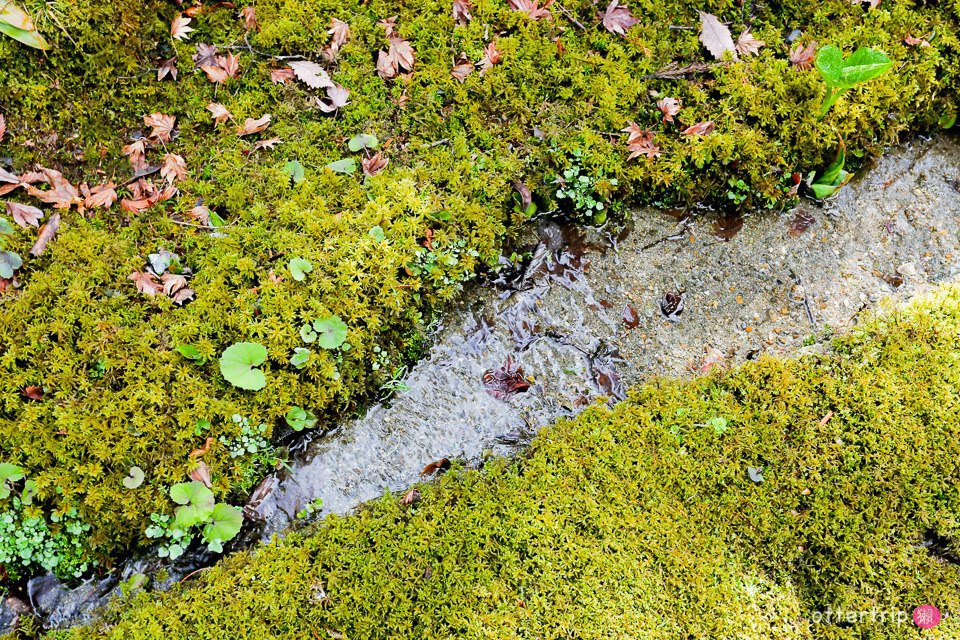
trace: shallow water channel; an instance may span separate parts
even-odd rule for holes
[[[390,398],[369,408],[366,414],[306,443],[287,469],[267,479],[248,505],[247,514],[256,524],[250,535],[265,538],[283,531],[307,505],[320,498],[323,513],[345,513],[366,500],[410,487],[430,464],[458,458],[474,465],[485,456],[510,454],[529,441],[540,427],[576,414],[591,403],[620,400],[629,386],[658,375],[692,375],[716,365],[728,366],[769,353],[791,354],[810,347],[811,338],[852,327],[862,313],[889,296],[908,297],[956,276],[960,268],[960,146],[955,139],[943,138],[899,147],[823,207],[808,202],[785,214],[763,213],[739,222],[649,210],[636,210],[629,234],[614,239],[599,232],[583,233],[542,221],[523,266],[506,270],[495,284],[475,288],[469,301],[448,316],[427,356],[415,365]],[[25,596],[52,627],[80,622],[117,589],[118,577],[88,582],[71,591],[49,576],[32,580]],[[208,559],[196,556],[173,568],[174,580]],[[123,577],[151,569],[154,560],[128,562]]]

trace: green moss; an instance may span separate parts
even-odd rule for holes
[[[194,20],[191,42],[236,43],[243,75],[218,89],[191,66],[192,45],[170,42],[171,3],[149,0],[45,2],[27,3],[54,47],[48,57],[0,38],[0,105],[10,125],[0,151],[12,155],[17,172],[39,163],[61,167],[73,180],[131,175],[119,149],[142,129],[142,116],[157,111],[177,116],[179,135],[167,148],[186,157],[191,173],[176,199],[140,214],[111,210],[69,214],[44,256],[29,260],[18,276],[23,287],[0,296],[0,459],[21,465],[38,485],[38,499],[46,515],[76,510],[91,526],[92,555],[104,556],[140,542],[151,512],[171,511],[166,488],[185,479],[191,452],[205,441],[193,431],[198,420],[211,420],[214,445],[204,459],[213,470],[216,495],[238,501],[251,476],[250,464],[230,458],[222,441],[238,435],[229,417],[237,413],[277,428],[292,405],[311,410],[326,424],[356,409],[414,350],[408,343],[474,272],[493,261],[517,221],[510,216],[512,183],[520,179],[532,188],[542,209],[555,207],[553,178],[576,153],[601,198],[672,204],[724,197],[729,179],[741,180],[758,201],[784,201],[792,173],[821,167],[842,137],[852,157],[878,152],[904,132],[930,129],[944,112],[957,109],[958,6],[886,2],[876,11],[842,0],[758,4],[749,16],[732,2],[634,2],[628,6],[643,21],[622,39],[598,27],[594,3],[583,0],[563,4],[588,28],[583,33],[556,10],[553,19],[533,23],[500,1],[480,1],[468,26],[455,28],[447,1],[264,0],[256,4],[262,32],[250,35],[247,49],[241,22],[232,11],[216,8]],[[821,122],[814,117],[824,87],[814,72],[790,68],[785,37],[794,27],[804,30],[799,41],[880,48],[898,63],[898,71],[848,93]],[[319,114],[303,84],[273,85],[268,74],[274,62],[254,52],[319,58],[332,16],[349,21],[353,35],[330,72],[351,91],[351,103],[334,117]],[[669,29],[669,25],[696,26],[696,9],[713,10],[738,31],[747,23],[766,44],[758,56],[674,82],[646,77],[669,63],[689,64],[706,56],[693,31]],[[139,295],[127,277],[161,247],[176,252],[193,271],[196,300],[183,307]],[[220,379],[215,360],[227,345],[251,340],[268,347],[267,387],[259,393],[241,392]],[[318,352],[303,370],[288,365],[303,322],[332,313],[349,325],[349,353]],[[377,134],[391,165],[374,179],[334,174],[320,167],[350,154],[344,142],[360,131]],[[391,15],[418,55],[413,76],[386,81],[374,74],[375,53],[387,44],[378,20]],[[274,151],[252,151],[230,126],[215,127],[205,107],[213,99],[226,105],[238,120],[273,113],[270,133],[285,140]],[[504,54],[501,64],[460,84],[450,76],[451,61],[461,50],[476,62],[491,33]],[[653,92],[682,99],[681,125],[712,119],[718,128],[711,136],[687,138],[661,122]],[[664,156],[627,162],[621,130],[631,120],[656,131]],[[221,236],[176,223],[170,216],[190,209],[200,197],[229,223]],[[294,255],[310,261],[315,269],[304,283],[271,280]],[[178,82],[157,82],[154,68],[175,54],[181,68]],[[146,470],[146,483],[132,491],[120,484],[133,464]],[[304,181],[294,186],[282,167],[293,159],[307,167]],[[202,366],[185,359],[174,348],[193,344],[208,358]],[[18,230],[10,248],[25,256],[34,237]],[[929,47],[907,47],[903,36],[932,34]],[[25,386],[45,387],[42,401],[24,399]],[[386,243],[368,235],[375,225],[385,230]]]
[[[929,552],[920,542],[933,531],[957,549],[960,488],[958,471],[960,410],[960,287],[952,286],[903,310],[890,310],[851,335],[836,339],[832,353],[793,360],[766,359],[692,381],[662,380],[636,389],[615,409],[592,407],[579,418],[544,430],[522,459],[494,461],[481,471],[453,470],[436,483],[420,486],[422,500],[407,508],[388,495],[349,517],[329,517],[315,529],[233,556],[169,593],[140,593],[90,626],[50,635],[59,639],[307,638],[333,631],[349,638],[629,638],[915,638],[915,626],[891,618],[928,602],[951,614],[960,608],[960,567]],[[828,611],[869,612],[854,625],[815,622]],[[957,637],[960,622],[951,615],[936,630],[944,637]],[[722,416],[729,426],[721,435],[705,423]],[[747,467],[762,468],[763,482],[751,481]],[[887,612],[885,621],[868,614],[872,610]]]

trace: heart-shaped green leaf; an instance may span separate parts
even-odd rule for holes
[[[183,530],[208,520],[213,512],[215,503],[214,493],[202,483],[198,481],[174,484],[170,491],[170,496],[173,501],[182,506],[175,510],[175,525]]]
[[[130,468],[128,476],[123,478],[122,482],[123,486],[129,489],[135,489],[141,486],[145,477],[144,471],[138,466],[134,466]]]
[[[348,147],[353,153],[364,149],[375,149],[378,145],[378,139],[374,135],[362,133],[354,136],[348,142]]]
[[[336,173],[352,174],[356,172],[357,168],[357,164],[353,158],[347,158],[329,163],[324,167]]]
[[[341,346],[346,340],[348,329],[347,325],[337,316],[332,315],[315,320],[312,325],[317,334],[316,340],[318,345],[326,349],[335,349]]]
[[[849,89],[880,76],[891,68],[893,63],[884,53],[868,48],[860,48],[844,60],[842,51],[834,45],[827,45],[818,52],[815,63],[818,70],[826,83],[836,89]]]
[[[293,406],[288,412],[285,417],[286,422],[293,430],[298,431],[308,428],[312,428],[317,424],[317,419],[313,413],[298,406]]]
[[[222,552],[222,543],[228,541],[236,536],[242,527],[243,517],[241,509],[224,503],[219,503],[213,508],[210,520],[203,530],[203,538],[208,544],[208,549],[213,552]]]
[[[294,183],[298,184],[304,180],[305,174],[305,168],[298,160],[293,160],[286,163],[283,168],[284,172],[291,176]]]
[[[289,261],[288,268],[294,280],[301,282],[306,279],[306,274],[312,272],[313,266],[311,262],[305,259],[297,257],[294,257]]]
[[[0,278],[4,278],[8,279],[13,277],[14,272],[22,266],[23,262],[20,256],[16,253],[8,251],[0,251]]]
[[[294,354],[290,361],[292,365],[299,369],[304,368],[308,362],[311,354],[311,350],[297,346],[294,350]]]
[[[12,488],[11,484],[24,478],[24,473],[23,469],[15,465],[8,463],[0,463],[0,499],[4,499],[10,496]]]
[[[241,342],[232,345],[225,350],[219,361],[221,372],[225,379],[233,385],[242,389],[253,390],[260,390],[266,385],[266,379],[264,373],[256,367],[264,363],[267,356],[267,349],[258,343]]]

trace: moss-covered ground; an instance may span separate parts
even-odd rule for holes
[[[18,175],[42,165],[59,169],[73,182],[126,181],[133,173],[120,149],[148,133],[142,117],[157,112],[177,117],[173,137],[147,151],[148,163],[173,153],[184,156],[188,173],[176,196],[137,213],[120,208],[66,211],[58,234],[38,259],[27,255],[37,231],[17,229],[7,245],[27,262],[0,296],[0,462],[18,465],[36,487],[32,506],[15,508],[0,499],[6,530],[29,527],[50,544],[43,558],[63,575],[143,541],[150,514],[172,512],[168,489],[199,464],[190,454],[212,438],[204,457],[218,498],[241,502],[268,457],[230,456],[230,441],[242,435],[234,413],[267,425],[266,436],[279,438],[292,405],[314,411],[325,425],[360,406],[415,350],[436,312],[478,268],[495,263],[501,246],[523,218],[513,210],[513,183],[526,183],[541,211],[556,207],[554,173],[576,164],[587,181],[587,195],[607,203],[628,199],[668,205],[727,200],[728,180],[743,180],[744,207],[789,201],[793,174],[823,167],[842,138],[852,158],[878,152],[905,131],[927,131],[957,109],[960,4],[955,0],[930,3],[885,0],[878,8],[843,0],[752,3],[637,0],[626,5],[640,21],[622,36],[604,30],[593,2],[576,0],[550,7],[551,19],[533,20],[500,0],[477,1],[468,25],[456,25],[448,1],[260,0],[255,8],[261,30],[247,32],[236,11],[211,3],[194,17],[188,43],[170,39],[170,25],[179,7],[161,0],[23,2],[53,47],[46,55],[0,37],[0,108],[8,124],[0,149]],[[814,43],[881,49],[895,61],[895,71],[846,94],[823,120],[814,117],[824,90],[816,71],[791,65],[789,50]],[[788,512],[758,511],[765,520],[706,518],[702,526],[678,525],[694,539],[718,536],[739,523],[745,540],[782,539],[774,568],[799,560],[790,537],[807,535]],[[549,604],[536,590],[514,596],[477,557],[480,581],[454,592],[490,603],[489,623],[524,625]],[[177,253],[196,297],[180,307],[163,295],[148,298],[129,279],[161,248]],[[275,85],[270,74],[290,61],[277,56],[299,56],[318,62],[350,92],[350,103],[329,115],[316,108],[317,92],[298,80]],[[729,23],[735,37],[747,27],[767,45],[738,61],[715,62],[697,40],[698,10],[711,11]],[[226,347],[243,340],[267,347],[266,388],[243,392],[222,379],[216,361]],[[289,364],[303,323],[332,313],[347,322],[350,351],[317,349],[302,370]],[[358,133],[375,134],[390,165],[374,177],[331,172],[324,164],[365,154],[349,151],[345,142]],[[377,52],[389,46],[382,20],[390,17],[416,53],[412,73],[385,80],[376,74]],[[512,572],[536,557],[536,535],[549,535],[563,503],[545,505],[528,537],[496,542]],[[766,425],[773,438],[750,443],[790,460],[807,454],[808,414],[796,412],[797,422]],[[597,454],[621,427],[644,439],[644,403],[636,400],[619,411],[624,427],[595,411],[577,429],[598,429]],[[238,57],[238,75],[216,86],[192,63],[197,43],[215,44]],[[739,467],[698,490],[675,466],[659,490],[712,491],[718,507],[742,484]],[[460,509],[458,528],[484,522],[489,513],[469,514],[468,500],[422,513],[422,544],[453,522],[443,510]],[[384,503],[353,524],[333,524],[327,536],[392,536],[377,530],[397,507]],[[751,377],[808,375],[807,365],[766,363],[729,382],[729,399],[748,393]],[[652,131],[663,155],[629,160],[622,130],[630,121]],[[450,75],[459,54],[476,64],[490,42],[503,54],[501,62],[460,82]],[[871,400],[861,393],[848,421],[841,409],[825,430],[887,429],[865,419]],[[452,605],[417,613],[426,625],[479,625],[467,609]],[[944,462],[911,457],[877,472],[882,484]],[[501,481],[462,480],[471,491],[507,491],[525,480],[505,462]],[[305,554],[318,572],[336,545],[321,541],[272,553]],[[348,23],[351,34],[333,62],[323,57],[334,17]],[[200,200],[226,223],[213,232],[186,215]],[[274,118],[260,136],[239,138],[235,126],[270,112]],[[754,562],[707,546],[697,552],[711,561],[695,567]],[[7,578],[38,570],[38,555],[6,561]],[[818,411],[845,389],[839,383],[803,397]],[[683,103],[674,123],[664,123],[655,103],[666,96]],[[952,407],[917,395],[911,420]],[[297,256],[315,267],[303,282],[294,281],[285,265]],[[672,461],[693,464],[704,436],[696,435]],[[651,77],[666,66],[709,65],[674,79]],[[439,564],[420,590],[457,583]],[[732,455],[752,437],[742,429],[719,441]],[[235,120],[217,126],[207,109],[209,102],[223,103]],[[710,135],[681,135],[682,128],[710,120],[717,126]],[[121,483],[134,466],[146,472],[143,484],[131,490]],[[176,57],[178,79],[158,80],[156,69]],[[848,449],[814,440],[837,465]],[[909,564],[921,556],[903,550],[876,558]],[[227,625],[232,608],[196,609]],[[296,159],[306,170],[295,184],[282,167]],[[188,361],[175,348],[194,345],[207,362]],[[776,480],[749,489],[765,505]],[[586,539],[590,502],[582,523],[563,533]],[[854,513],[850,506],[823,498],[823,510]],[[556,598],[589,597],[586,576],[577,589]],[[254,149],[254,139],[282,138],[276,148]],[[882,381],[856,378],[872,392],[888,391]],[[402,599],[394,607],[399,620],[415,620]],[[625,534],[608,551],[644,543]],[[881,445],[906,450],[917,442],[895,438]],[[0,541],[0,550],[23,549],[11,534]],[[663,585],[643,587],[668,594],[672,574],[663,571]],[[297,629],[298,620],[277,617],[277,629]],[[575,485],[539,488],[562,497]],[[618,513],[637,508],[626,501],[606,506]],[[38,204],[20,189],[5,198]],[[813,579],[794,594],[801,606]],[[907,36],[925,39],[930,46],[906,44]],[[368,562],[393,562],[387,551]],[[946,425],[926,422],[937,436]],[[792,386],[773,385],[786,398]],[[527,504],[536,493],[513,496]]]
[[[330,517],[310,530],[231,557],[167,593],[140,593],[94,625],[50,635],[59,639],[384,638],[913,638],[919,631],[910,618],[917,605],[933,604],[947,615],[930,637],[960,638],[960,569],[957,557],[960,514],[960,368],[960,287],[952,286],[907,307],[870,320],[854,334],[836,339],[829,353],[790,360],[765,359],[691,381],[661,381],[638,388],[613,410],[594,406],[579,417],[544,430],[521,459],[492,461],[484,470],[452,470],[435,483],[419,486],[420,498],[407,506],[398,496],[386,496],[348,517]]]

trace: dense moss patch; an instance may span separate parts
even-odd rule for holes
[[[522,460],[496,460],[481,471],[453,471],[436,483],[419,487],[423,497],[409,507],[388,495],[349,517],[329,517],[310,533],[297,533],[256,550],[235,555],[167,594],[141,593],[94,625],[51,635],[58,638],[307,638],[332,632],[348,638],[679,638],[904,638],[917,636],[909,615],[922,603],[952,614],[960,605],[960,566],[955,562],[960,504],[959,438],[960,412],[960,288],[953,286],[908,308],[871,320],[859,333],[836,339],[832,353],[789,360],[764,359],[731,371],[687,382],[664,380],[638,388],[614,410],[594,406],[577,419],[545,429]],[[942,637],[956,637],[960,622],[951,614],[937,628]],[[935,534],[954,550],[929,549],[921,543]]]
[[[218,499],[242,500],[265,458],[230,457],[230,441],[242,436],[231,416],[240,414],[275,436],[292,405],[311,410],[326,422],[352,411],[410,355],[436,311],[480,266],[494,264],[507,233],[523,220],[512,212],[512,183],[528,184],[541,210],[555,207],[553,174],[576,163],[598,198],[673,204],[724,198],[728,180],[742,180],[752,206],[785,201],[793,173],[820,167],[843,139],[852,157],[879,151],[903,131],[928,129],[957,107],[958,3],[884,2],[878,10],[841,0],[738,5],[720,0],[629,3],[641,22],[621,38],[598,27],[597,6],[585,0],[563,3],[583,31],[556,8],[552,20],[531,21],[499,0],[477,2],[469,25],[455,27],[448,2],[263,0],[255,5],[262,31],[247,36],[235,12],[217,8],[196,18],[191,41],[234,46],[243,73],[217,89],[192,65],[193,46],[168,37],[175,7],[166,1],[25,3],[54,47],[48,57],[0,38],[0,104],[10,128],[0,147],[18,173],[36,163],[59,166],[72,180],[131,175],[119,149],[142,131],[142,116],[160,111],[177,117],[177,135],[166,148],[186,157],[190,175],[177,198],[145,212],[69,212],[49,250],[19,272],[20,287],[0,294],[0,461],[20,465],[37,487],[33,506],[16,511],[16,519],[39,518],[54,536],[69,513],[91,526],[88,549],[99,558],[141,541],[151,513],[171,512],[167,490],[197,464],[188,454],[214,438],[205,456]],[[831,43],[848,50],[865,45],[884,51],[897,63],[897,71],[845,95],[821,122],[814,118],[824,87],[815,72],[790,66],[787,40],[796,28],[803,32],[792,44]],[[272,85],[269,72],[283,63],[268,56],[299,55],[319,61],[332,17],[348,21],[353,35],[329,69],[336,82],[351,89],[351,103],[332,116],[317,111],[313,95],[302,84]],[[767,43],[758,56],[718,65],[676,81],[648,77],[667,65],[701,63],[707,55],[689,28],[698,25],[696,10],[709,10]],[[180,308],[164,298],[145,299],[127,278],[160,249],[172,251],[193,271],[196,300]],[[237,390],[221,379],[215,360],[229,345],[244,340],[266,346],[266,388],[256,393]],[[350,351],[317,351],[304,369],[289,364],[301,324],[332,314],[348,323]],[[391,164],[374,179],[333,173],[321,167],[351,154],[344,143],[360,131],[377,135]],[[379,20],[396,15],[397,32],[412,43],[417,57],[412,75],[386,81],[375,74],[376,52],[388,45]],[[205,105],[221,101],[240,120],[274,114],[269,133],[285,140],[274,150],[254,150],[228,126],[215,126]],[[631,120],[655,132],[662,157],[627,161],[621,129]],[[503,53],[502,63],[459,84],[449,72],[460,52],[475,63],[492,40]],[[228,223],[217,234],[176,222],[201,198]],[[684,106],[674,125],[664,125],[656,105],[657,96],[678,97]],[[309,260],[315,269],[304,282],[295,282],[283,267],[293,256]],[[175,55],[181,71],[178,81],[156,81],[156,67]],[[681,136],[678,128],[709,119],[717,125],[709,136]],[[145,470],[145,483],[132,490],[121,485],[133,465]],[[304,181],[294,184],[282,168],[293,159],[306,167]],[[19,230],[10,248],[25,256],[33,234]],[[175,350],[193,344],[208,361],[198,365]],[[36,569],[28,560],[6,563],[8,577]],[[906,35],[929,38],[929,48],[904,44]],[[41,400],[24,397],[26,387],[43,387]]]

